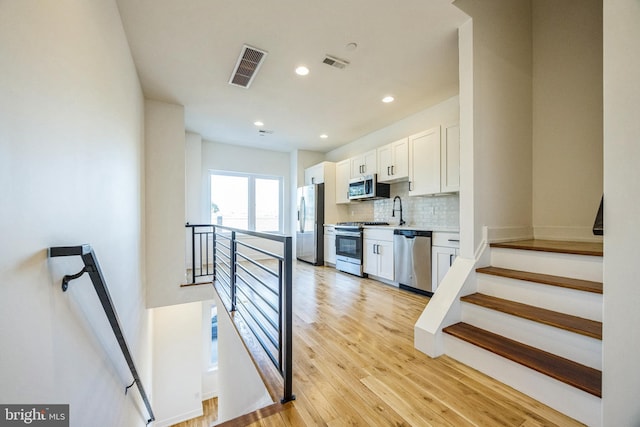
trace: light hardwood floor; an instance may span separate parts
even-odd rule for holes
[[[284,405],[276,405],[267,415],[247,417],[225,425],[276,426],[463,426],[576,426],[581,424],[534,400],[446,356],[433,359],[413,348],[413,326],[428,302],[428,298],[373,281],[341,273],[332,268],[312,266],[297,262],[294,282],[294,389],[297,399]],[[180,427],[202,425],[181,423]]]

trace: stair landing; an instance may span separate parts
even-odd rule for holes
[[[491,248],[502,248],[526,250],[560,253],[595,256],[603,256],[603,244],[600,242],[581,242],[559,241],[531,239],[509,242],[495,243],[491,243]]]

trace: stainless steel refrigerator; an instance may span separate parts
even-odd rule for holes
[[[316,184],[298,188],[297,193],[297,217],[296,240],[296,255],[297,259],[316,265],[324,265],[324,239],[323,235],[324,219],[324,184]]]

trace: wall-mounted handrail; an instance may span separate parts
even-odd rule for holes
[[[239,314],[282,376],[284,381],[284,392],[283,403],[295,399],[292,390],[292,258],[292,238],[285,235],[252,231],[219,225],[207,224],[187,224],[186,228],[191,228],[192,268],[192,283],[196,282],[196,277],[213,276],[213,282],[228,311]],[[280,255],[239,240],[238,236],[250,236],[282,243],[283,254]],[[242,249],[252,251],[279,263],[277,271],[272,270],[246,254],[240,253]],[[249,269],[252,265],[272,279],[277,280],[277,287],[269,284]],[[212,246],[204,250],[201,245],[198,254],[196,242],[201,242],[205,233],[208,244]],[[213,271],[208,269],[210,254],[212,258]]]
[[[155,420],[151,406],[135,365],[125,338],[105,281],[95,254],[91,246],[86,244],[77,246],[53,247],[49,248],[49,257],[76,256],[81,256],[85,267],[78,273],[64,276],[62,280],[62,288],[63,292],[67,290],[69,282],[82,276],[85,272],[89,274],[92,283],[107,317],[125,359],[133,377],[133,383],[125,388],[125,394],[132,385],[136,384],[149,415],[148,424]]]

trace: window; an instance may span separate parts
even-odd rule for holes
[[[279,177],[229,172],[211,171],[210,178],[211,223],[237,228],[267,232],[283,232],[283,178]]]
[[[217,308],[215,305],[211,307],[211,348],[210,365],[213,367],[217,366],[218,362],[218,325],[217,312]]]

